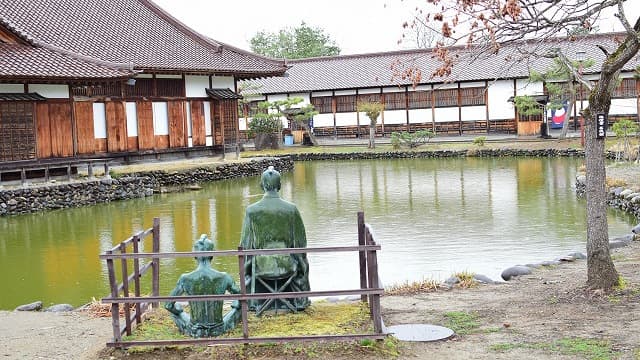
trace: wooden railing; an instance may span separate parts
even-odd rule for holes
[[[154,218],[154,227],[137,234],[100,256],[107,264],[111,291],[111,295],[102,299],[103,303],[111,304],[113,331],[113,340],[107,346],[122,348],[132,346],[160,346],[200,344],[265,343],[299,341],[353,340],[366,338],[373,339],[380,339],[384,338],[380,306],[380,297],[383,293],[379,280],[378,272],[377,253],[382,248],[375,243],[370,226],[364,222],[364,213],[358,212],[358,246],[353,246],[246,250],[241,247],[237,250],[190,252],[159,252],[159,220]],[[341,335],[324,335],[277,337],[250,337],[248,329],[248,300],[305,297],[349,296],[347,295],[360,295],[363,302],[368,302],[374,329],[372,333]],[[248,294],[244,281],[245,275],[244,265],[246,256],[303,253],[322,253],[325,252],[359,252],[360,289],[345,290],[309,291],[274,293],[262,293]],[[239,300],[241,304],[242,332],[244,336],[237,338],[201,338],[172,340],[122,341],[123,333],[131,334],[134,323],[139,325],[143,319],[142,315],[149,303],[157,307],[159,302],[180,301],[211,301],[213,300]],[[159,258],[201,257],[202,256],[236,256],[238,260],[240,287],[240,294],[169,296],[159,296]],[[141,296],[139,290],[139,279],[150,267],[153,269],[152,284],[152,296]],[[137,245],[145,235],[153,234],[153,252],[140,253]],[[121,261],[123,282],[117,283],[114,261]],[[124,306],[125,326],[120,326],[119,306]],[[129,276],[127,262],[132,258],[134,263],[134,274]],[[140,269],[140,259],[152,259],[149,263]],[[130,295],[129,287],[133,281],[134,287],[134,296]],[[133,244],[133,253],[126,252],[126,246]],[[133,304],[135,313],[131,315],[129,310]]]

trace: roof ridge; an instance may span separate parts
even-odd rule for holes
[[[77,53],[51,44],[46,43],[42,41],[34,39],[34,47],[40,47],[50,51],[59,53],[72,58],[92,63],[98,65],[108,67],[125,72],[128,72],[132,75],[140,71],[133,70],[133,66],[134,66],[133,62],[125,63],[120,63],[112,62]]]

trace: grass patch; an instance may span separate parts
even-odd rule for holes
[[[395,284],[385,289],[385,295],[412,295],[422,293],[434,292],[440,289],[442,289],[445,287],[441,283],[435,280],[431,279],[422,279],[424,280],[409,282],[409,281],[399,284]]]
[[[607,177],[606,180],[606,185],[608,188],[623,187],[627,186],[627,182],[626,181],[621,179],[611,178]]]
[[[457,284],[462,288],[471,288],[477,286],[477,283],[474,278],[474,273],[468,271],[464,271],[462,272],[454,273],[453,276],[458,278],[461,281]]]
[[[276,343],[206,347],[200,346],[180,346],[166,348],[140,347],[133,347],[120,354],[123,358],[129,355],[140,354],[148,357],[159,351],[175,353],[176,356],[184,357],[191,353],[203,354],[213,359],[290,357],[301,358],[317,358],[323,354],[348,355],[354,358],[382,357],[396,357],[400,354],[399,343],[395,338],[390,337],[382,341],[368,340],[345,342],[321,342],[276,344]],[[253,313],[249,313],[249,333],[251,337],[269,337],[315,335],[373,333],[373,328],[367,304],[356,302],[346,302],[330,303],[326,301],[317,301],[303,312],[293,313],[265,313],[259,318]],[[136,328],[131,336],[122,337],[124,341],[146,340],[188,339],[188,337],[179,333],[168,312],[163,309],[148,312],[144,322]],[[221,336],[229,338],[243,337],[240,323],[234,330]]]
[[[502,343],[491,345],[489,349],[499,352],[507,352],[512,350],[521,348],[528,349],[537,349],[550,352],[555,352],[567,355],[576,355],[582,358],[593,360],[605,360],[617,358],[621,353],[613,350],[611,345],[608,341],[582,338],[564,338],[551,343]]]
[[[480,326],[477,313],[461,312],[448,312],[444,314],[446,321],[445,326],[453,330],[456,334],[461,335],[466,335],[471,334],[477,331]]]

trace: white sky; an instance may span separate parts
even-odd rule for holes
[[[425,0],[332,0],[317,1],[283,0],[152,0],[158,5],[191,28],[214,39],[250,51],[249,40],[259,31],[275,32],[286,27],[296,27],[303,21],[309,25],[323,29],[337,44],[342,49],[341,54],[350,54],[389,51],[403,49],[412,47],[408,43],[397,45],[403,34],[402,23],[411,19],[416,3],[424,4]],[[640,13],[640,0],[628,0],[625,6],[628,18],[633,23]],[[620,29],[618,20],[610,16],[601,22],[600,27],[601,31],[611,31]]]

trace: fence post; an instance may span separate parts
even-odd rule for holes
[[[118,342],[121,341],[121,336],[119,318],[119,303],[112,303],[111,305],[112,323],[114,339],[114,342]],[[107,265],[109,281],[111,292],[111,298],[118,298],[118,283],[117,285],[113,259],[106,259]],[[113,254],[113,250],[107,250],[105,254],[109,255]]]
[[[246,295],[245,270],[245,255],[238,255],[239,262],[240,292],[242,296]],[[249,335],[248,332],[248,307],[247,300],[241,300],[241,312],[242,322],[243,338],[247,339]],[[239,251],[243,251],[244,249],[241,245],[238,248]]]
[[[359,252],[359,258],[360,280],[360,289],[367,289],[367,263],[366,252],[363,250]],[[358,243],[361,247],[366,244],[365,233],[364,212],[361,211],[357,213],[358,239]],[[367,295],[363,294],[362,293],[361,298],[361,302],[367,302]]]
[[[369,250],[367,253],[368,277],[369,289],[375,289],[379,288],[378,274],[377,269],[377,255],[376,250]],[[369,296],[369,304],[371,316],[373,320],[375,333],[378,334],[382,333],[382,325],[380,311],[380,296],[377,294],[373,294]],[[366,229],[365,237],[367,245],[375,245],[375,242],[369,229]]]
[[[157,256],[152,259],[152,296],[159,296],[159,272],[160,260]],[[152,229],[153,237],[153,246],[152,250],[155,254],[160,252],[160,219],[156,217],[153,220],[153,231]],[[157,302],[152,303],[153,308],[159,308],[159,303]]]
[[[123,283],[123,297],[129,297],[129,276],[128,271],[127,262],[126,258],[121,258],[121,266]],[[131,326],[130,307],[130,303],[124,303],[123,305],[125,321],[125,329],[127,335],[131,335]],[[121,243],[119,247],[121,255],[126,253],[126,243]]]
[[[136,297],[140,297],[140,271],[139,260],[136,256],[133,261],[134,271],[134,293]],[[135,314],[136,324],[138,325],[142,322],[141,318],[142,312],[142,307],[140,303],[135,303]],[[139,234],[135,234],[133,238],[133,253],[139,253],[139,246],[140,238]]]

